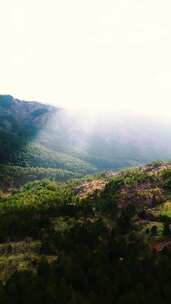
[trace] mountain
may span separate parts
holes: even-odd
[[[163,123],[156,119],[125,113],[90,113],[75,112],[35,102],[28,102],[15,99],[12,96],[0,95],[0,164],[44,168],[49,168],[60,169],[82,174],[87,174],[104,170],[116,169],[138,165],[161,159],[169,160],[171,157],[171,142],[170,123]]]
[[[157,303],[162,304],[171,302],[171,161],[155,161],[150,164],[141,165],[153,159],[170,158],[171,145],[170,124],[161,122],[144,117],[121,113],[82,114],[34,102],[27,102],[0,95],[0,303],[5,304],[49,303],[78,304],[94,304]],[[136,167],[119,170],[130,165]]]
[[[0,163],[2,164],[37,167],[65,169],[67,170],[81,172],[93,172],[93,168],[87,163],[81,160],[60,152],[59,149],[53,150],[48,148],[43,142],[38,140],[39,133],[43,130],[46,130],[46,125],[54,116],[58,118],[61,114],[62,110],[54,107],[34,102],[26,102],[15,99],[11,96],[2,96],[1,94],[0,99]],[[45,136],[51,137],[51,135],[45,131]]]

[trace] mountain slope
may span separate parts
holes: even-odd
[[[9,195],[1,194],[0,201],[0,296],[2,304],[10,303],[77,303],[81,304],[100,303],[115,304],[128,303],[170,303],[171,299],[170,269],[171,257],[171,163],[154,163],[148,166],[104,174],[84,180],[79,180],[60,185],[57,183],[46,180],[29,183],[19,190]]]
[[[60,168],[66,170],[82,172],[84,174],[91,173],[97,171],[121,168],[139,165],[160,159],[170,160],[171,156],[171,136],[170,131],[171,127],[169,123],[163,123],[156,120],[145,117],[122,113],[107,113],[95,114],[68,111],[58,108],[34,102],[28,102],[17,100],[10,96],[0,95],[0,163],[24,166]]]
[[[10,96],[2,96],[1,94],[0,99],[0,164],[17,165],[22,166],[60,168],[66,170],[81,172],[85,173],[94,171],[94,168],[85,161],[79,159],[65,153],[58,152],[58,149],[54,150],[50,150],[44,145],[39,143],[37,138],[42,129],[46,129],[46,124],[55,116],[55,117],[63,110],[48,106],[34,102],[19,101]],[[58,143],[56,143],[57,147]]]

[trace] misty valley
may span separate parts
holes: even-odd
[[[158,303],[163,304],[171,302],[171,162],[171,121],[164,121],[147,116],[123,112],[73,111],[37,102],[32,102],[16,99],[9,95],[0,95],[0,303],[7,304],[35,304],[98,304],[145,304]]]

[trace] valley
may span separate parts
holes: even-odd
[[[51,168],[65,170],[69,171],[75,174],[80,174],[84,175],[109,170],[113,170],[138,166],[157,160],[170,160],[171,143],[170,128],[170,121],[160,121],[131,113],[127,114],[118,112],[114,113],[88,113],[74,112],[58,107],[51,106],[36,102],[28,102],[16,99],[9,95],[0,95],[0,147],[0,164],[24,167],[43,168]]]
[[[171,277],[171,169],[169,137],[169,125],[151,123],[147,120],[138,122],[129,117],[119,120],[116,116],[102,122],[100,117],[94,122],[83,124],[71,114],[66,113],[63,109],[53,107],[34,102],[21,101],[9,96],[0,95],[0,263],[0,303],[6,304],[35,303],[52,304],[56,303],[65,304],[119,304],[136,303],[140,304],[163,303],[170,303],[171,297],[170,281]]]

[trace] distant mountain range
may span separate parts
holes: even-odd
[[[92,115],[79,112],[73,112],[36,102],[28,102],[16,99],[11,96],[5,95],[0,95],[0,163],[3,164],[36,167],[53,168],[57,168],[83,174],[92,173],[101,170],[115,169],[132,166],[139,165],[159,159],[163,159],[167,160],[171,159],[171,125],[162,123],[145,117],[132,115],[127,113],[104,113]]]

